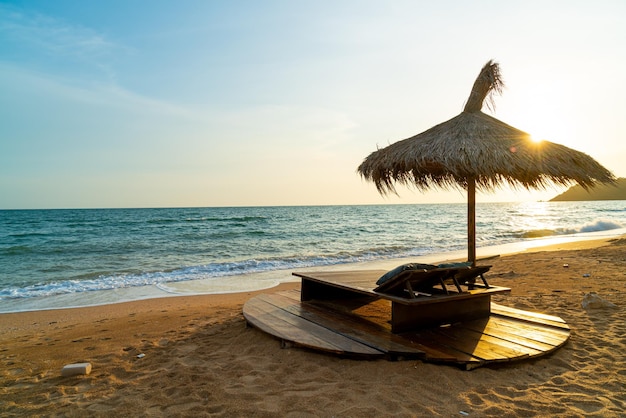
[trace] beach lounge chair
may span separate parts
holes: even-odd
[[[476,284],[476,278],[488,270],[490,266],[471,267],[465,264],[455,264],[456,267],[445,267],[451,264],[439,265],[410,264],[398,267],[388,272],[377,270],[313,272],[298,272],[292,274],[301,277],[301,302],[329,301],[337,305],[352,306],[356,300],[360,305],[367,304],[377,299],[384,299],[391,302],[391,326],[394,333],[490,316],[491,294],[509,292],[508,288],[489,286],[484,280],[482,284]]]
[[[476,288],[476,278],[480,277],[483,283],[480,287],[487,289],[490,287],[483,276],[492,266],[478,266],[472,267],[464,263],[457,263],[453,264],[443,264],[438,266],[430,265],[403,265],[383,275],[377,282],[377,286],[373,292],[405,297],[412,299],[421,296],[432,296],[438,294],[450,295],[448,284],[453,284],[457,293],[464,293],[462,286],[466,286],[468,291]]]

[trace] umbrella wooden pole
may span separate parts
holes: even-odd
[[[472,178],[468,179],[468,186],[467,190],[468,194],[468,262],[471,262],[472,267],[475,267],[476,263],[476,222],[475,224],[476,216],[475,212],[476,206],[475,197],[476,191],[476,187],[475,180],[472,176]]]

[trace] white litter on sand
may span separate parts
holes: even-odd
[[[92,369],[92,365],[89,363],[77,363],[73,364],[69,364],[64,366],[61,372],[62,376],[88,375],[89,375]]]

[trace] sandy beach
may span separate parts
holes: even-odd
[[[247,327],[242,314],[243,303],[259,292],[218,295],[175,297],[83,308],[0,314],[0,416],[293,416],[352,417],[375,416],[577,416],[618,417],[626,413],[626,238],[576,242],[504,256],[491,260],[490,283],[513,288],[511,294],[493,297],[499,304],[561,316],[572,328],[571,341],[551,355],[534,360],[485,367],[470,371],[412,360],[392,362],[384,360],[366,361],[341,358],[294,347],[282,348],[277,340],[254,328]],[[65,364],[89,362],[94,367],[89,375],[62,377],[61,370]],[[616,307],[582,309],[583,295],[593,291]],[[262,292],[299,288],[299,283],[288,283]]]

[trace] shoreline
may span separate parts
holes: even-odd
[[[520,309],[561,316],[573,330],[570,342],[549,356],[466,371],[457,368],[411,360],[391,362],[385,360],[367,361],[339,357],[294,347],[281,349],[280,342],[259,330],[246,326],[242,313],[243,303],[258,294],[298,288],[300,282],[284,283],[274,288],[252,292],[161,298],[79,308],[0,314],[0,412],[7,416],[172,416],[371,416],[458,416],[461,410],[472,416],[523,416],[550,415],[618,417],[626,410],[623,388],[626,384],[626,321],[626,258],[626,235],[614,238],[560,243],[494,258],[489,276],[490,283],[512,288],[511,294],[494,297],[494,302]],[[593,291],[617,306],[609,309],[582,309],[583,295]],[[61,370],[65,364],[88,362],[94,367],[89,375],[62,377]]]
[[[260,291],[275,288],[281,284],[299,282],[298,278],[292,276],[293,269],[287,270],[275,270],[214,278],[194,280],[108,290],[92,291],[31,298],[9,299],[2,301],[0,308],[0,314],[24,312],[82,308],[146,300],[186,296],[222,295]],[[604,241],[626,235],[626,228],[568,235],[558,235],[477,248],[477,257],[482,258],[509,255],[527,251],[535,251],[545,247],[564,248],[574,244],[592,241]],[[420,256],[385,259],[308,267],[297,269],[301,271],[383,269],[390,270],[399,265],[410,262],[435,263],[463,260],[467,259],[465,250],[435,253]]]

